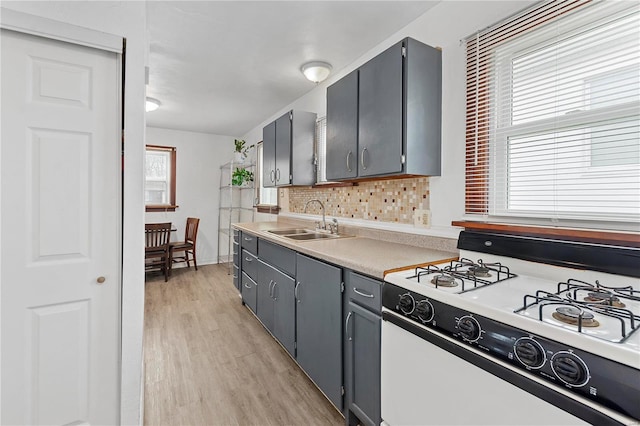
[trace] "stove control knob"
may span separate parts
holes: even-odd
[[[415,306],[415,301],[412,295],[408,293],[401,295],[400,298],[398,306],[401,312],[405,314],[405,315],[409,315],[414,312]]]
[[[434,309],[432,304],[427,300],[423,300],[418,302],[415,308],[415,312],[419,320],[424,323],[428,323],[433,319],[434,315]]]
[[[514,347],[514,353],[517,360],[526,367],[532,369],[539,369],[546,363],[546,355],[543,347],[534,339],[527,337],[522,337],[515,342]]]
[[[584,361],[579,357],[571,352],[565,351],[560,351],[553,355],[550,361],[553,372],[558,379],[570,387],[580,387],[585,385],[590,379],[589,371]]]
[[[475,342],[480,339],[481,332],[481,328],[477,320],[469,315],[463,317],[458,320],[457,327],[462,338],[467,341],[471,342]]]

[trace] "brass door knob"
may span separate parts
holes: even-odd
[[[98,277],[96,281],[97,281],[98,284],[100,284],[104,283],[106,279],[104,278],[106,277],[101,276],[99,277]]]

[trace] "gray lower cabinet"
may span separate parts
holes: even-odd
[[[294,287],[295,283],[294,279],[260,260],[258,260],[258,277],[256,314],[263,324],[291,355],[295,357],[295,308]]]
[[[350,271],[345,271],[345,291],[344,310],[345,338],[344,342],[345,384],[346,395],[345,400],[346,406],[344,410],[348,425],[378,425],[381,421],[381,400],[380,396],[381,380],[381,289],[382,283],[375,279]]]
[[[343,405],[342,390],[342,322],[341,307],[342,295],[341,291],[342,275],[341,269],[297,253],[296,266],[296,277],[297,281],[295,289],[296,301],[297,346],[296,359],[302,368],[337,408],[342,409]]]
[[[347,401],[349,412],[348,424],[357,424],[351,416],[355,415],[363,425],[380,425],[380,369],[381,319],[380,315],[374,313],[350,301],[348,307],[346,326],[346,353],[347,364],[345,369],[346,373],[345,383],[347,392]]]

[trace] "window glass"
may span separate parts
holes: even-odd
[[[164,209],[168,207],[175,208],[175,161],[176,153],[174,147],[154,146],[147,146],[145,160],[145,203],[147,209],[156,207]]]

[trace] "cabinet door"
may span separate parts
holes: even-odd
[[[402,171],[402,165],[401,161],[403,141],[403,126],[402,43],[398,43],[363,65],[359,70],[359,94],[358,171],[359,176],[370,176],[396,173]]]
[[[274,335],[276,338],[292,356],[295,356],[295,306],[294,287],[295,283],[294,279],[279,271],[275,271],[276,275],[275,283],[272,292],[274,303]]]
[[[264,187],[274,187],[276,183],[275,179],[276,147],[276,123],[272,122],[263,128],[263,160],[262,181]]]
[[[381,383],[380,379],[381,329],[381,317],[350,301],[348,305],[348,311],[346,319],[346,349],[347,353],[346,380],[346,388],[348,409],[365,425],[377,425],[381,423],[380,412],[380,389]]]
[[[342,409],[342,378],[341,275],[341,269],[298,254],[296,274],[297,285],[296,296],[297,304],[296,321],[297,329],[296,333],[297,347],[296,359],[305,371],[337,408]]]
[[[290,113],[286,113],[275,121],[276,127],[276,132],[275,137],[276,141],[275,160],[276,185],[286,185],[290,184],[290,180],[291,168],[290,164],[291,160],[291,118]]]
[[[352,72],[327,88],[327,120],[326,161],[326,174],[327,180],[337,180],[357,177],[358,167],[358,70]]]
[[[274,307],[273,300],[271,297],[272,287],[274,280],[273,268],[261,261],[258,261],[257,301],[256,314],[266,328],[272,332],[274,327]]]

